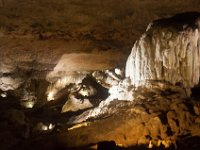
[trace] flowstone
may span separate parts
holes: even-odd
[[[150,24],[145,32],[138,41],[136,41],[128,58],[125,71],[126,77],[130,77],[132,84],[136,86],[145,86],[147,82],[156,81],[161,81],[168,82],[174,85],[179,84],[186,89],[190,89],[199,83],[200,71],[200,13],[186,13],[177,15],[171,18],[158,20]]]

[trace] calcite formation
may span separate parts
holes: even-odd
[[[127,60],[125,74],[126,72],[126,77],[130,77],[132,84],[136,86],[145,85],[147,82],[162,81],[170,83],[174,85],[178,84],[186,89],[190,89],[199,83],[200,71],[200,13],[185,13],[183,14],[179,14],[171,18],[164,19],[155,21],[150,24],[145,32],[138,41],[136,41],[133,47],[130,55]]]

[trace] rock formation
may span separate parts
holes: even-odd
[[[133,146],[141,146],[159,149],[177,146],[181,150],[185,145],[192,149],[200,149],[199,141],[195,141],[193,137],[200,137],[200,104],[196,97],[183,98],[183,89],[189,89],[199,83],[199,20],[199,13],[190,13],[176,16],[172,18],[154,21],[144,33],[146,27],[150,21],[187,11],[200,11],[200,0],[177,0],[172,2],[168,0],[161,1],[143,0],[105,0],[101,1],[63,0],[0,0],[0,134],[0,150],[13,149],[17,150],[38,149],[42,150],[65,149],[92,149],[91,144],[96,144],[105,141],[115,141],[116,145],[123,149],[129,149]],[[124,65],[133,43],[143,32],[144,34],[136,43],[127,61],[126,72],[126,79],[124,75]]]
[[[126,77],[130,77],[132,84],[136,86],[145,85],[148,80],[149,82],[156,81],[161,81],[168,82],[174,85],[177,84],[181,84],[184,88],[189,89],[193,87],[199,83],[200,71],[200,13],[186,13],[184,14],[180,14],[168,19],[163,19],[155,21],[149,25],[146,31],[139,40],[135,42],[130,55],[128,58],[126,65]]]

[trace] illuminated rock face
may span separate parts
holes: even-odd
[[[66,102],[62,108],[62,112],[75,111],[84,109],[93,107],[93,106],[88,99],[83,99],[81,102],[81,100],[76,98],[74,95],[70,94],[69,97],[68,101]]]
[[[200,13],[186,13],[185,14],[177,15],[171,18],[167,19],[158,20],[149,25],[146,31],[139,40],[135,42],[130,55],[128,58],[126,65],[126,77],[130,77],[131,81],[136,87],[140,85],[145,85],[147,81],[166,81],[172,83],[172,84],[181,83],[184,88],[190,88],[194,86],[199,83],[200,71]]]

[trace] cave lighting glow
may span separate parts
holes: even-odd
[[[3,98],[7,97],[7,93],[5,92],[0,94],[2,98],[3,96]]]
[[[33,101],[26,101],[25,103],[24,101],[22,105],[26,108],[33,108],[35,104],[35,102]]]
[[[49,124],[45,124],[41,122],[38,123],[36,128],[38,128],[36,129],[40,131],[44,131],[53,130],[55,127],[55,125],[51,123],[48,125]]]
[[[54,98],[55,92],[53,90],[49,92],[47,96],[47,101],[51,101],[55,100],[55,96]]]

